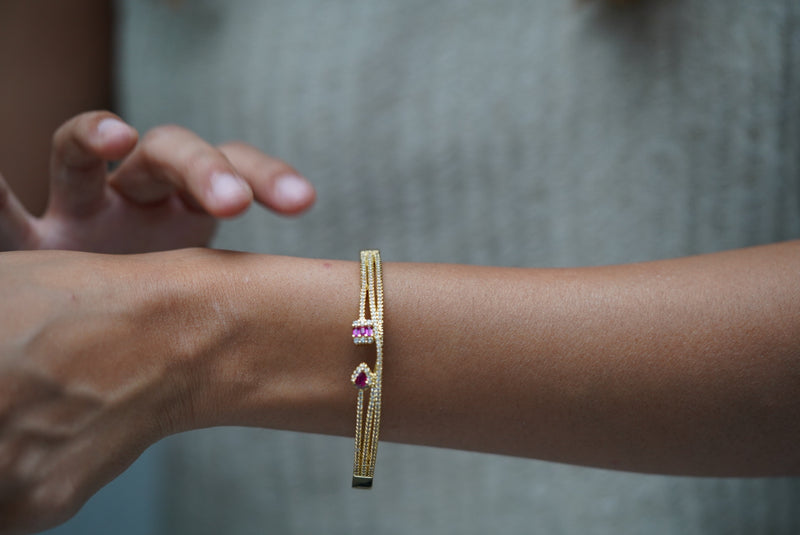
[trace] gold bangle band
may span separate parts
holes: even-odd
[[[374,344],[376,348],[376,362],[374,371],[364,362],[360,363],[351,376],[351,381],[358,390],[356,417],[354,459],[352,487],[369,490],[372,486],[378,443],[381,407],[381,386],[383,362],[383,291],[381,258],[378,250],[364,250],[360,256],[361,282],[359,312],[359,318],[352,323],[352,338],[355,345],[365,345]],[[365,397],[368,397],[366,413],[364,409]],[[369,319],[365,316],[369,304]]]

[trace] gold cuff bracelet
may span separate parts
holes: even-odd
[[[382,272],[380,254],[378,250],[361,250],[361,280],[359,316],[352,324],[352,338],[356,345],[375,345],[377,355],[374,371],[363,361],[351,374],[351,381],[358,391],[356,417],[354,458],[352,488],[368,489],[372,487],[378,443],[381,409],[381,388],[383,357],[383,295]],[[365,397],[368,397],[366,413],[364,409]],[[369,318],[365,317],[369,303]]]

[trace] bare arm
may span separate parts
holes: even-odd
[[[542,270],[440,265],[388,264],[385,269],[386,325],[383,436],[390,440],[505,454],[634,471],[707,475],[772,475],[800,473],[800,342],[800,242],[674,260],[613,267]],[[193,408],[197,426],[234,423],[350,435],[355,392],[347,381],[350,371],[367,355],[349,341],[348,327],[356,314],[358,276],[355,264],[242,256],[236,260],[245,272],[235,273],[223,283],[236,314],[222,324],[234,329],[231,346],[220,346],[208,382],[221,397],[210,407],[201,402]],[[245,379],[225,385],[224,377]]]
[[[790,242],[710,255],[631,265],[576,269],[523,269],[392,263],[385,264],[386,334],[382,437],[388,440],[521,456],[625,470],[715,476],[799,475],[800,469],[800,296],[797,289],[800,243]],[[355,393],[348,376],[369,354],[351,343],[350,324],[357,314],[358,264],[195,249],[143,255],[117,256],[45,251],[0,253],[0,383],[0,534],[15,528],[35,529],[61,522],[154,442],[171,433],[214,425],[248,425],[350,436],[353,431]]]
[[[383,439],[514,455],[627,470],[696,475],[795,475],[800,473],[800,301],[796,284],[800,267],[800,243],[794,242],[704,256],[623,266],[547,270],[391,263],[386,265],[387,336]],[[355,395],[348,380],[351,370],[368,355],[350,342],[349,327],[357,309],[358,271],[356,263],[192,250],[128,257],[23,252],[0,255],[0,491],[0,529],[37,521],[40,528],[70,513],[153,442],[170,433],[204,426],[242,424],[351,436]]]

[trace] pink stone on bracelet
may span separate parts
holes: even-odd
[[[369,344],[374,343],[374,325],[372,319],[358,319],[352,323],[352,335],[354,343],[359,345],[364,344]]]

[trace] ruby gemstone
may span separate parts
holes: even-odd
[[[367,386],[368,382],[368,378],[367,374],[363,371],[361,371],[357,376],[355,381],[355,385],[359,388],[364,388]]]

